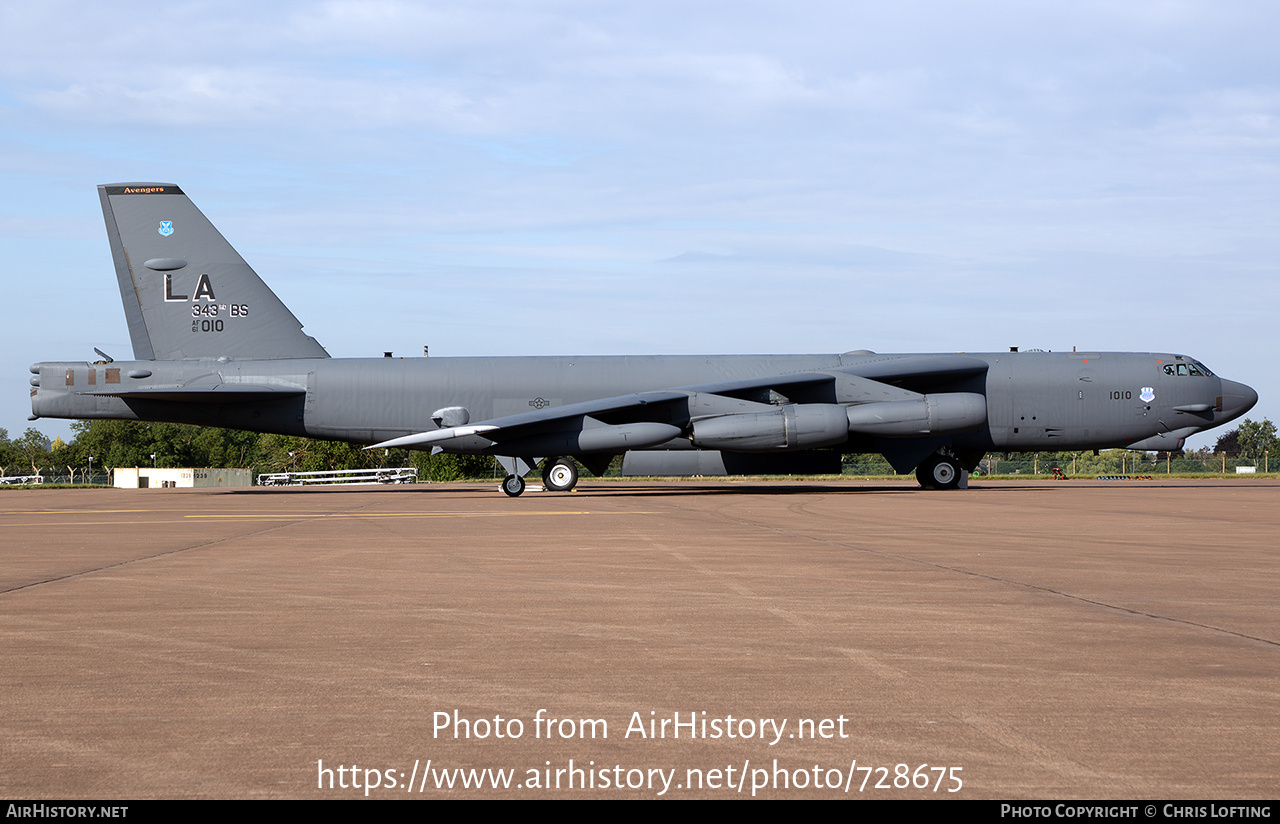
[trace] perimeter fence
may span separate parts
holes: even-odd
[[[0,467],[0,485],[37,485],[52,484],[75,485],[112,485],[111,470],[94,471],[90,474],[87,470],[76,470],[73,475],[64,470],[61,474],[42,468],[37,472],[33,472],[29,467],[24,471],[8,467]]]
[[[1065,477],[1144,476],[1190,474],[1214,474],[1227,475],[1280,472],[1280,452],[1276,456],[1277,469],[1272,470],[1269,452],[1256,456],[1234,453],[1173,455],[1162,453],[1133,453],[1122,450],[1108,450],[1096,456],[1090,452],[1044,453],[1016,453],[1005,457],[999,454],[990,455],[982,460],[976,475],[1037,475],[1054,476],[1056,467]],[[77,470],[72,474],[41,468],[37,476],[30,468],[0,467],[0,485],[70,484],[112,485],[111,470]],[[880,454],[847,454],[842,457],[841,474],[853,476],[889,476],[897,474]],[[617,469],[611,469],[608,475],[617,475]]]
[[[1121,450],[1109,450],[1096,456],[1089,452],[1051,453],[1016,453],[1006,458],[996,453],[982,460],[977,475],[1054,475],[1055,467],[1067,476],[1091,477],[1129,475],[1184,474],[1242,474],[1271,472],[1268,452],[1256,457],[1237,453],[1175,455],[1162,453],[1140,453]],[[844,455],[842,470],[845,475],[893,475],[895,471],[881,455]],[[1280,454],[1278,454],[1276,471],[1280,473]]]

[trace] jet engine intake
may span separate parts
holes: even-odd
[[[772,412],[735,414],[698,420],[693,423],[692,443],[697,447],[737,452],[767,452],[805,449],[843,443],[848,437],[849,423],[843,406],[835,404],[787,404]]]
[[[883,437],[917,437],[921,435],[943,435],[977,429],[987,422],[986,396],[976,393],[939,393],[912,400],[873,402],[847,408],[848,431]]]

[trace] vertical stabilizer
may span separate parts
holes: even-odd
[[[303,332],[299,321],[176,185],[160,183],[124,183],[99,186],[100,198],[134,353],[137,360],[170,360],[199,358],[274,359],[329,357],[321,345]]]

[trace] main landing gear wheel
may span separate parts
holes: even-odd
[[[516,497],[522,494],[525,489],[525,482],[520,476],[512,474],[505,477],[502,486],[502,490],[508,497]]]
[[[544,469],[543,476],[544,485],[547,490],[557,492],[566,492],[571,490],[575,487],[578,480],[578,473],[572,458],[560,458],[551,463]]]
[[[922,487],[929,489],[937,489],[941,490],[954,489],[960,485],[961,471],[955,459],[940,455],[934,455],[918,466],[916,470],[917,478]]]

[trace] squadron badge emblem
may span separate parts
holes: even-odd
[[[174,232],[172,221],[160,221],[158,232],[161,236],[167,237],[173,234]]]
[[[1140,398],[1144,403],[1149,403],[1155,399],[1155,395],[1152,387],[1142,387]]]

